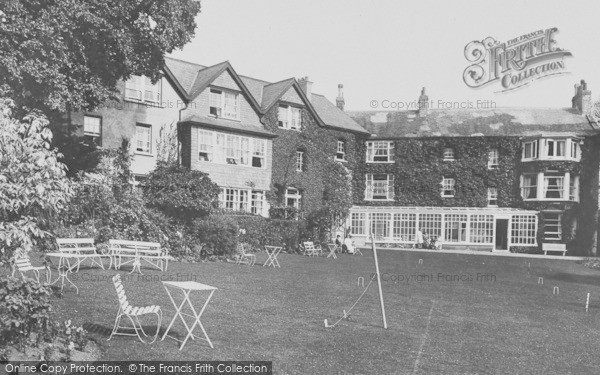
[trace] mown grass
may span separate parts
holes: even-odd
[[[356,284],[359,276],[365,277],[365,287],[374,268],[372,253],[364,250],[365,257],[342,255],[336,260],[283,254],[279,256],[281,269],[260,266],[267,256],[259,253],[256,266],[236,265],[232,263],[172,263],[166,273],[143,266],[143,275],[127,275],[128,269],[119,271],[84,268],[72,276],[81,293],[67,287],[62,297],[53,299],[55,313],[61,320],[72,319],[74,323],[84,325],[103,350],[103,360],[272,360],[274,372],[280,374],[497,373],[597,373],[600,366],[597,348],[600,337],[600,273],[572,261],[408,251],[379,251],[379,255],[388,327],[383,330],[376,283],[373,283],[347,320],[343,320],[334,328],[325,328],[323,321],[336,322],[364,290]],[[214,345],[212,350],[204,340],[189,341],[181,352],[176,342],[168,339],[147,346],[131,337],[119,336],[107,341],[118,308],[115,291],[109,277],[117,272],[122,273],[129,300],[135,305],[160,304],[165,312],[164,330],[175,313],[160,280],[193,280],[219,288],[201,319]],[[585,297],[589,291],[592,296],[590,311],[585,314]],[[175,333],[183,336],[186,332],[179,321],[175,326]],[[553,295],[553,286],[559,286],[559,295]],[[405,278],[411,275],[416,278],[407,283]]]

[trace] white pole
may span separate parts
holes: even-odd
[[[380,302],[382,314],[384,329],[387,329],[387,324],[383,297],[381,284],[380,279],[381,281],[378,260],[375,244],[375,239],[373,233],[371,232],[372,245],[372,249],[373,251],[376,270],[376,274],[378,287],[379,291]]]
[[[590,293],[587,293],[586,306],[586,313],[588,312],[589,304],[590,297]]]

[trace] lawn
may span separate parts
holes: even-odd
[[[109,277],[117,271],[85,268],[72,276],[80,291],[79,295],[67,287],[63,296],[53,300],[55,313],[61,320],[72,319],[75,324],[84,326],[101,346],[104,360],[271,360],[276,374],[499,373],[556,373],[597,374],[600,364],[597,347],[600,340],[600,272],[586,268],[572,261],[537,258],[515,258],[429,252],[381,250],[379,254],[388,328],[383,330],[376,283],[372,284],[347,320],[342,320],[335,328],[324,328],[324,318],[333,323],[352,305],[365,288],[357,286],[357,277],[364,277],[366,286],[374,269],[372,253],[364,250],[364,256],[343,255],[336,259],[283,254],[279,256],[281,269],[261,267],[266,255],[259,252],[256,266],[236,265],[232,263],[172,263],[166,273],[142,267],[143,275],[127,275],[128,269],[121,272],[130,302],[135,305],[160,304],[166,315],[161,329],[165,330],[175,311],[160,280],[194,280],[219,288],[201,319],[214,345],[212,350],[204,340],[189,341],[182,352],[176,342],[168,339],[147,346],[131,337],[119,336],[107,341],[118,308],[116,294]],[[590,311],[585,313],[585,297],[589,291],[592,296]],[[176,332],[183,336],[184,328],[178,322]],[[553,286],[559,286],[559,295],[553,295]]]

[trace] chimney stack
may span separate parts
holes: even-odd
[[[310,102],[312,99],[312,86],[313,82],[309,81],[308,75],[299,79],[298,80],[299,85],[300,87],[307,97]]]
[[[426,117],[428,113],[429,101],[428,97],[425,92],[425,87],[423,87],[420,95],[418,101],[418,116],[421,117]]]
[[[587,84],[583,78],[579,84],[575,84],[575,95],[572,99],[572,108],[578,111],[582,115],[591,115],[592,109],[591,91],[587,89]]]
[[[338,95],[336,99],[336,105],[340,110],[344,111],[345,101],[343,95],[343,84],[338,84]]]

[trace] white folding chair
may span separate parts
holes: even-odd
[[[112,279],[118,296],[119,304],[119,310],[116,317],[114,326],[110,336],[108,339],[109,340],[115,335],[137,336],[143,343],[153,343],[158,337],[162,319],[162,311],[159,305],[154,305],[143,307],[134,307],[129,304],[121,280],[120,275],[116,274]],[[151,341],[145,341],[143,337],[148,338],[151,337],[145,333],[140,322],[139,317],[148,314],[156,314],[158,321],[156,331]],[[123,326],[120,325],[123,315],[131,321],[132,325],[131,327]],[[119,329],[123,329],[128,330],[128,332],[119,332]],[[134,329],[134,333],[129,332]]]
[[[26,255],[18,255],[14,262],[16,267],[17,268],[13,268],[12,276],[14,276],[15,271],[18,269],[24,279],[29,278],[25,274],[25,272],[32,271],[35,277],[35,279],[39,284],[40,280],[40,272],[38,271],[45,270],[46,272],[46,283],[50,283],[51,277],[51,271],[49,267],[45,266],[33,266],[30,261],[30,258]]]
[[[237,257],[236,264],[242,264],[242,263],[246,264],[250,266],[254,265],[256,261],[256,257],[255,254],[251,254],[246,251],[246,247],[247,245],[242,243],[238,243],[237,248]]]

